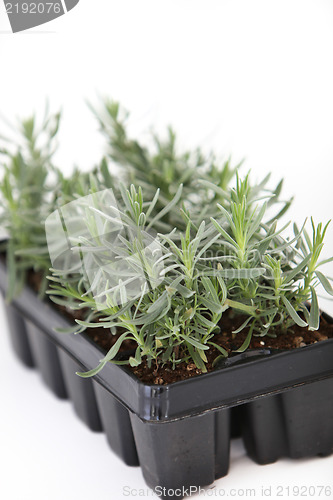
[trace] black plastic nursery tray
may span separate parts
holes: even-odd
[[[68,327],[68,321],[47,302],[41,302],[32,290],[26,287],[20,296],[10,304],[5,305],[13,348],[18,356],[25,365],[38,368],[45,383],[60,398],[70,398],[79,417],[94,431],[105,430],[111,449],[128,465],[140,465],[147,484],[152,488],[176,489],[184,487],[208,485],[227,474],[229,465],[231,413],[236,406],[242,434],[248,455],[260,464],[272,463],[281,457],[297,458],[333,454],[333,339],[285,352],[253,351],[228,361],[229,365],[220,368],[213,372],[163,386],[144,384],[124,367],[108,363],[100,373],[92,379],[81,379],[74,372],[93,369],[102,357],[101,350],[84,335],[63,334],[55,332],[54,327]],[[5,295],[7,276],[5,264],[0,261],[0,289]],[[333,318],[325,317],[332,323]]]

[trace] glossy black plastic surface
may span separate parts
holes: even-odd
[[[52,341],[51,339],[44,335],[43,331],[39,328],[30,320],[25,320],[25,325],[30,348],[32,352],[33,358],[45,384],[49,387],[54,394],[61,399],[67,399],[67,391],[64,380],[56,345]]]
[[[21,360],[24,365],[31,368],[35,367],[35,365],[30,347],[26,330],[25,323],[20,313],[10,304],[6,304],[5,311],[6,316],[11,333],[10,338],[13,349],[18,358]]]
[[[266,397],[242,406],[241,409],[242,435],[248,455],[260,464],[266,464],[274,462],[281,457],[298,458],[312,457],[317,455],[326,456],[333,453],[333,377],[302,386],[275,396]]]
[[[103,430],[99,412],[97,406],[96,398],[93,386],[93,381],[90,379],[84,379],[77,376],[75,373],[81,369],[80,365],[61,349],[57,348],[64,381],[69,397],[73,403],[74,409],[76,413],[79,417],[92,431],[99,432]]]
[[[230,409],[225,409],[217,412],[209,412],[196,416],[179,420],[162,423],[146,422],[141,420],[135,415],[131,413],[131,419],[140,462],[145,480],[151,488],[179,489],[194,486],[206,486],[228,473],[229,465],[230,430]]]
[[[131,423],[129,411],[104,388],[99,383],[94,383],[94,386],[101,418],[108,442],[111,448],[116,454],[120,458],[129,466],[138,466],[139,462]]]

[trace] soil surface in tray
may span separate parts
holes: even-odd
[[[277,331],[277,337],[259,337],[253,336],[248,349],[266,349],[283,350],[298,349],[317,342],[333,338],[333,324],[328,323],[322,315],[321,318],[319,331],[310,331],[305,327],[293,326],[285,333]],[[162,367],[154,364],[149,368],[145,359],[139,366],[126,368],[144,382],[150,384],[164,385],[183,380],[202,374],[201,370],[193,363],[179,363],[174,370],[171,365],[166,364]],[[236,334],[232,333],[239,328],[244,321],[244,316],[235,314],[233,310],[229,309],[224,313],[220,323],[220,332],[214,336],[214,343],[224,348],[230,356],[242,345],[246,338],[248,331],[248,327]],[[107,329],[102,328],[88,328],[84,333],[106,353],[116,341],[123,330],[114,335]],[[85,310],[73,311],[57,304],[51,303],[72,321],[76,319],[84,319]],[[205,351],[208,361],[206,365],[208,373],[214,370],[213,362],[220,353],[214,346]],[[30,272],[28,276],[29,284],[37,293],[42,279],[38,273]],[[127,353],[135,350],[137,344],[133,341],[127,341],[122,344],[120,353]]]
[[[301,348],[317,342],[333,338],[333,324],[328,323],[322,315],[321,318],[319,331],[309,331],[307,327],[303,328],[295,325],[290,328],[287,333],[278,332],[279,334],[276,338],[266,337],[257,337],[253,336],[248,349],[262,349],[287,350]],[[172,370],[171,365],[162,368],[154,367],[149,368],[145,362],[138,366],[130,369],[142,382],[163,385],[182,380],[198,375],[202,373],[193,363],[188,364],[184,363],[178,365],[176,369]],[[215,335],[213,341],[225,349],[230,356],[242,345],[246,338],[248,332],[247,328],[236,334],[232,334],[244,321],[244,316],[235,315],[232,310],[227,310],[223,315],[220,324],[220,333]],[[214,370],[213,361],[220,353],[216,348],[212,347],[205,351],[208,362],[206,365],[208,373]]]

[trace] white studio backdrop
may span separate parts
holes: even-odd
[[[68,172],[75,163],[86,170],[98,161],[103,151],[103,143],[97,132],[97,124],[85,102],[98,103],[98,94],[118,99],[131,113],[130,132],[143,137],[151,127],[161,132],[171,123],[178,133],[180,147],[201,145],[206,151],[215,150],[221,158],[246,159],[242,171],[250,170],[255,180],[272,171],[272,185],[284,176],[286,197],[296,195],[289,217],[300,223],[312,214],[316,222],[325,222],[332,216],[333,152],[333,0],[140,0],[82,0],[70,13],[41,27],[17,34],[11,33],[4,6],[0,1],[0,114],[11,121],[35,112],[42,114],[47,98],[53,110],[64,109],[57,164]],[[0,308],[1,392],[2,410],[0,414],[0,495],[7,500],[59,500],[122,499],[131,488],[131,497],[149,498],[140,469],[126,467],[108,449],[105,436],[92,434],[75,417],[70,403],[57,401],[41,383],[37,373],[23,368],[13,357],[6,336],[7,327]],[[294,496],[286,487],[329,485],[333,488],[333,457],[295,461],[281,460],[275,464],[260,467],[247,458],[238,439],[233,445],[230,474],[214,484],[216,492],[222,488],[233,497],[232,488],[239,490],[233,496],[263,498],[262,486],[272,499]],[[333,254],[333,223],[328,232],[323,254],[327,257]],[[329,313],[333,314],[333,302],[322,301],[321,305]],[[328,274],[333,275],[333,266],[327,265]],[[283,487],[281,496],[277,497],[278,485]],[[245,491],[255,487],[256,496]]]

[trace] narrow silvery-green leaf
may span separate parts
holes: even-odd
[[[106,361],[107,362],[112,360],[117,354],[123,342],[124,341],[131,338],[128,332],[126,332],[119,336],[119,337],[115,343],[107,353],[105,357],[101,360],[102,362]]]
[[[206,308],[216,314],[220,314],[223,312],[223,308],[220,302],[213,302],[213,301],[206,298],[207,297],[200,296],[199,300]]]
[[[247,234],[247,240],[249,241],[258,229],[265,213],[267,208],[267,203],[264,203],[260,210],[251,224]]]
[[[238,245],[234,239],[227,233],[217,221],[213,218],[211,218],[211,220],[214,225],[221,235],[235,248],[239,247],[238,246]]]
[[[234,351],[237,352],[241,353],[243,352],[249,347],[252,337],[253,330],[254,326],[254,323],[252,323],[246,338],[241,346],[236,350]]]
[[[329,281],[326,277],[326,276],[321,273],[320,271],[316,270],[315,274],[321,283],[324,288],[326,292],[333,296],[333,289]]]
[[[194,338],[184,334],[181,334],[181,337],[192,345],[198,349],[202,350],[206,350],[210,347],[206,345],[199,342],[195,339]]]
[[[171,211],[173,207],[177,204],[180,199],[182,193],[183,187],[182,183],[178,188],[177,192],[174,197],[169,204],[156,215],[150,222],[148,226],[148,228],[155,226],[153,225]]]
[[[268,223],[272,223],[272,222],[281,218],[289,209],[292,203],[294,198],[292,196],[292,198],[284,203],[284,205],[280,211],[273,217],[268,221]]]
[[[188,345],[188,349],[191,356],[196,366],[204,372],[208,371],[207,370],[205,364],[199,354],[195,350],[192,345]]]
[[[84,372],[76,372],[76,375],[80,376],[82,378],[89,378],[96,375],[97,374],[103,369],[107,362],[105,361],[101,362],[100,362],[98,366],[95,368],[91,370]]]
[[[248,324],[252,319],[253,321],[253,317],[251,316],[249,316],[241,325],[240,327],[233,331],[233,334],[236,334],[242,331]]]
[[[204,276],[202,276],[201,279],[207,293],[210,294],[210,300],[218,304],[220,303],[217,293],[211,281],[208,277]]]
[[[310,286],[311,292],[311,305],[309,323],[309,330],[318,330],[319,326],[320,317],[320,313],[319,308],[317,296],[314,286]]]
[[[223,356],[224,357],[228,357],[228,352],[221,346],[211,341],[210,340],[209,344],[214,346],[214,347],[220,351]]]
[[[311,259],[311,255],[307,255],[302,261],[302,262],[289,272],[285,273],[283,277],[284,283],[287,284],[303,270],[310,260]]]
[[[289,301],[285,296],[282,296],[282,299],[285,305],[290,316],[297,325],[301,327],[305,327],[308,326],[306,322],[300,317],[292,305]]]

